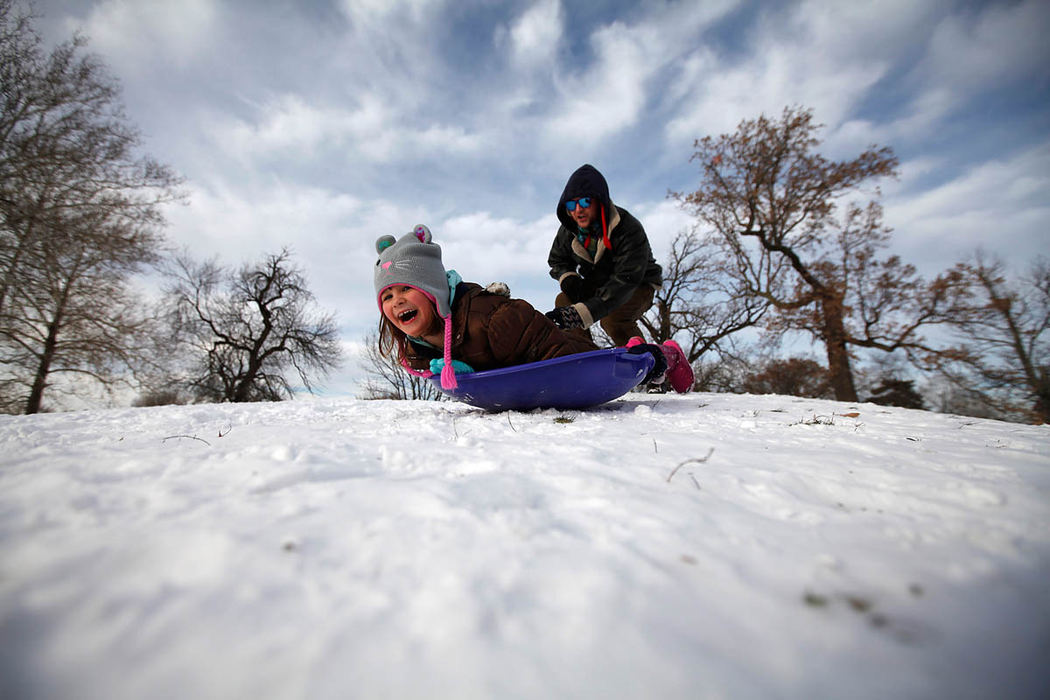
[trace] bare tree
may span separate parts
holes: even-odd
[[[385,355],[381,352],[378,330],[373,330],[365,336],[365,354],[361,364],[368,378],[365,383],[363,399],[423,400],[445,400],[445,395],[426,378],[410,374],[403,369],[396,358],[391,355]]]
[[[175,344],[186,349],[192,364],[184,381],[198,399],[208,401],[274,401],[292,397],[294,388],[287,375],[293,370],[306,389],[312,391],[315,377],[324,376],[343,361],[333,315],[314,310],[314,298],[301,271],[289,264],[290,252],[284,248],[280,253],[268,255],[257,265],[246,265],[237,272],[227,271],[214,262],[195,263],[185,254],[176,259],[168,290]]]
[[[655,295],[653,307],[641,321],[656,343],[675,337],[684,339],[683,348],[691,362],[696,362],[705,352],[716,351],[722,355],[736,356],[734,337],[739,331],[759,324],[769,307],[766,301],[749,293],[748,288],[726,270],[727,260],[716,247],[694,232],[680,232],[673,240],[670,254],[664,268],[664,285]]]
[[[988,402],[967,389],[960,386],[942,376],[935,375],[927,381],[924,392],[938,412],[981,418],[996,419],[1004,419],[1003,413],[994,409]]]
[[[960,345],[956,351],[941,358],[940,370],[955,386],[973,400],[990,406],[1002,416],[1050,423],[1050,263],[1044,258],[1038,259],[1024,276],[1012,283],[1008,279],[1002,262],[977,253],[970,262],[960,264],[956,269],[968,285],[968,295],[956,313],[955,327]]]
[[[776,394],[816,398],[830,398],[830,393],[826,369],[814,360],[807,358],[792,357],[784,359],[772,359],[764,363],[761,369],[748,374],[743,383],[743,390],[748,393],[759,394]]]
[[[744,378],[750,370],[752,363],[746,355],[720,353],[712,356],[706,356],[693,363],[695,377],[694,390],[702,392],[727,393],[742,393]]]
[[[5,411],[35,413],[42,408],[45,390],[76,394],[80,392],[75,378],[86,378],[108,390],[127,381],[126,372],[140,369],[148,362],[152,352],[150,335],[153,326],[146,310],[128,287],[127,280],[112,273],[107,251],[85,246],[76,249],[70,245],[42,256],[44,266],[34,270],[34,282],[27,286],[20,285],[11,290],[8,307],[15,312],[4,314],[0,330],[0,359],[5,369],[0,385]],[[68,381],[55,383],[57,377]]]
[[[719,271],[729,276],[726,288],[764,302],[771,312],[765,319],[765,331],[777,335],[792,331],[806,332],[825,346],[831,387],[837,400],[857,401],[850,354],[855,349],[902,350],[919,361],[937,352],[920,334],[921,329],[948,321],[957,279],[946,276],[927,283],[897,257],[876,257],[888,244],[889,230],[882,225],[881,209],[874,199],[866,205],[840,201],[875,179],[895,175],[897,162],[890,149],[873,147],[851,160],[836,163],[814,152],[820,143],[810,110],[787,107],[778,121],[763,117],[742,121],[735,133],[697,140],[693,159],[700,164],[702,179],[696,192],[671,194],[713,232],[706,240]]]
[[[141,335],[148,322],[126,287],[132,275],[156,260],[162,242],[160,205],[178,198],[178,178],[166,167],[135,154],[141,139],[123,115],[119,86],[95,57],[83,54],[84,40],[78,36],[45,54],[29,14],[19,11],[13,0],[0,0],[0,76],[3,86],[0,108],[0,358],[3,362],[0,390],[5,409],[38,412],[55,375],[89,377],[107,386],[120,381],[129,365],[141,358]]]
[[[922,397],[915,387],[915,380],[896,377],[888,377],[872,388],[872,395],[868,397],[866,401],[879,405],[918,409],[925,409],[925,403]]]

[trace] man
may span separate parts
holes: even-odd
[[[662,285],[662,270],[655,260],[646,234],[640,222],[627,211],[612,204],[606,180],[596,168],[586,163],[571,175],[559,200],[556,212],[561,225],[555,236],[548,259],[551,277],[558,281],[561,291],[556,297],[554,309],[545,315],[560,327],[590,337],[589,327],[597,321],[617,346],[625,345],[632,337],[643,336],[637,322],[652,304],[654,293]]]

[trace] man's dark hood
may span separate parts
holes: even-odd
[[[565,208],[566,201],[583,197],[592,197],[600,203],[605,215],[605,220],[612,221],[611,202],[607,182],[601,173],[593,166],[589,164],[585,164],[576,170],[568,179],[557,206],[556,214],[560,222],[571,231],[576,231],[576,224]]]

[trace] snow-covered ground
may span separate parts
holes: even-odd
[[[484,413],[463,404],[342,400],[128,409],[0,418],[0,697],[13,699],[304,698],[1047,698],[1050,687],[1050,429],[908,410],[771,396],[634,394],[589,412]]]

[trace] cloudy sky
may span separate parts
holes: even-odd
[[[1050,248],[1050,5],[1043,0],[988,2],[937,0],[813,0],[809,2],[530,0],[38,0],[39,28],[52,43],[81,31],[122,83],[128,117],[143,132],[145,150],[186,177],[189,203],[169,211],[171,243],[236,266],[289,245],[307,274],[323,308],[336,312],[348,347],[358,342],[377,320],[371,277],[375,238],[427,223],[443,247],[446,263],[471,281],[507,280],[514,293],[546,311],[557,289],[544,263],[557,224],[554,209],[567,176],[582,163],[591,162],[607,176],[613,199],[642,220],[662,261],[672,237],[690,221],[665,195],[696,188],[699,170],[689,160],[694,139],[732,131],[742,119],[779,114],[787,104],[810,107],[824,128],[824,155],[850,159],[871,144],[891,146],[901,159],[901,177],[883,184],[886,223],[895,229],[893,250],[932,275],[981,246],[1018,266]],[[351,392],[352,361],[328,383],[329,393]]]

